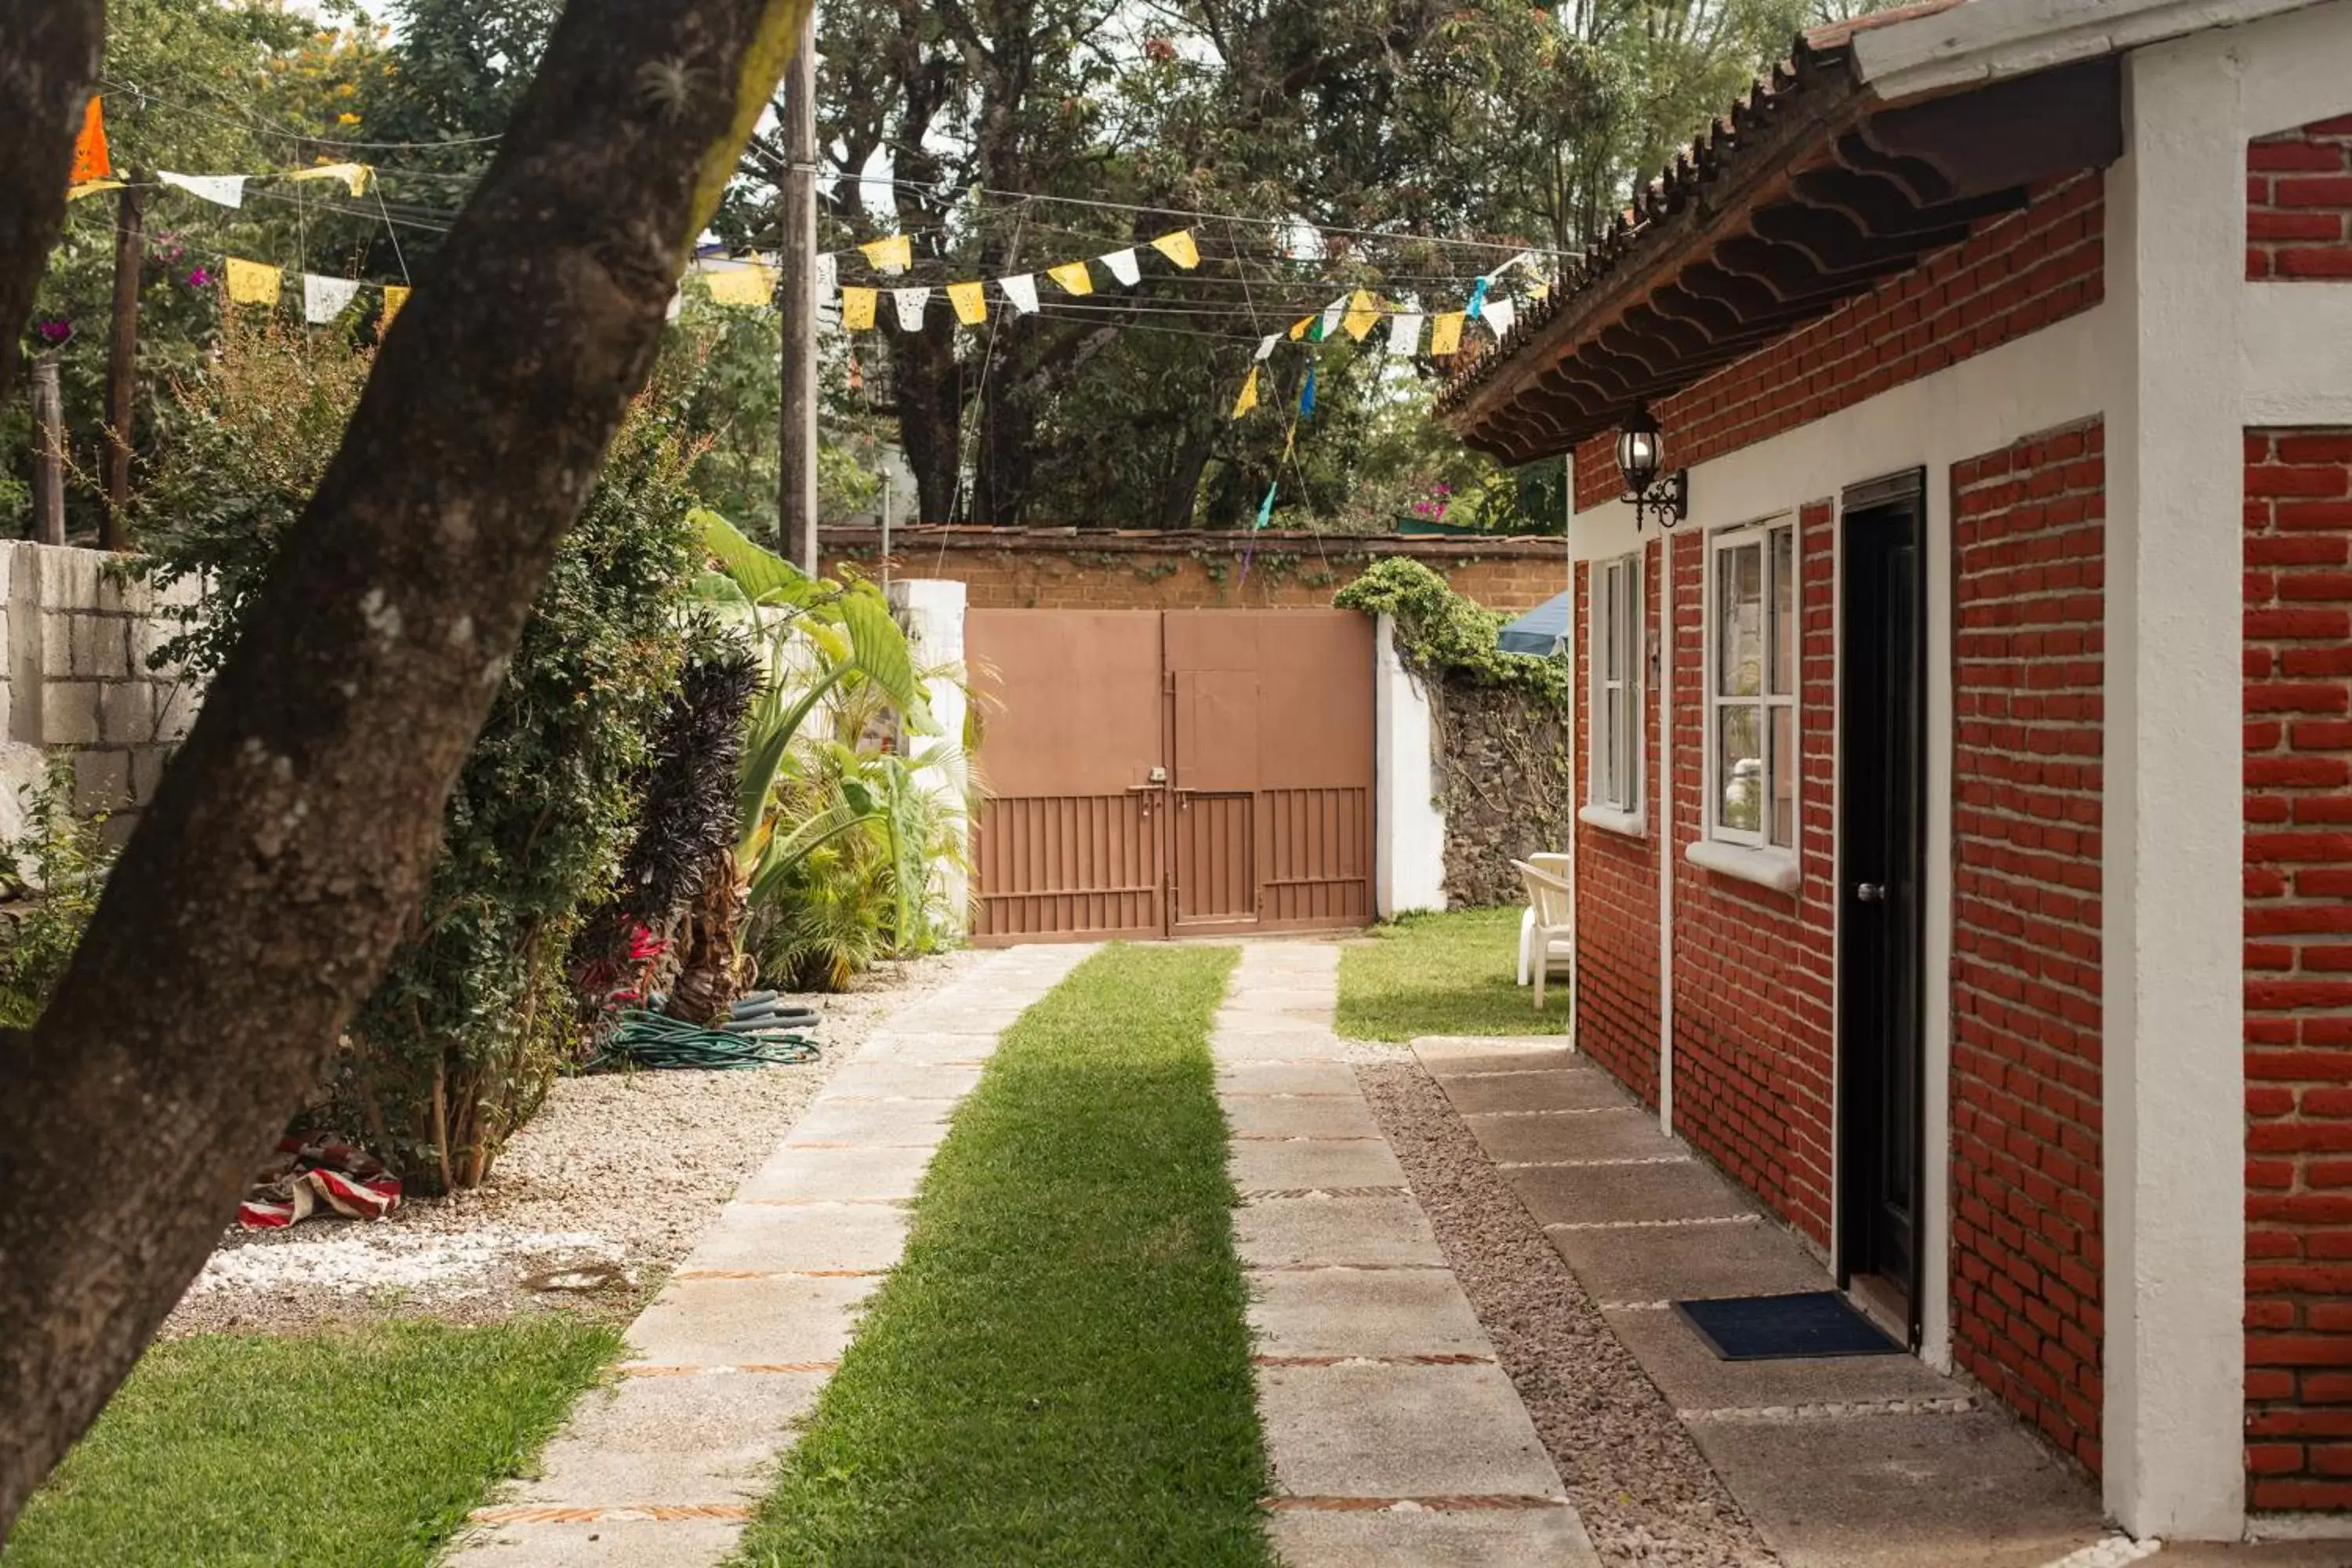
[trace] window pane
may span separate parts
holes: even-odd
[[[1616,805],[1622,802],[1623,795],[1621,766],[1622,722],[1623,687],[1611,687],[1605,693],[1603,745],[1601,758],[1602,778],[1600,797],[1603,804]]]
[[[1622,679],[1621,658],[1622,633],[1620,618],[1621,581],[1624,569],[1622,563],[1612,563],[1606,569],[1604,600],[1600,624],[1604,649],[1604,679],[1612,681]]]
[[[1779,706],[1770,710],[1771,775],[1772,779],[1772,826],[1769,840],[1777,846],[1795,847],[1795,821],[1797,752],[1793,733],[1793,707]]]
[[[1793,557],[1793,530],[1783,528],[1770,533],[1773,622],[1771,632],[1772,660],[1770,689],[1774,694],[1792,694],[1797,667],[1797,618],[1795,613],[1795,566]]]
[[[1758,832],[1762,827],[1765,784],[1761,731],[1763,711],[1756,705],[1726,705],[1718,709],[1718,751],[1717,782],[1720,798],[1718,821],[1722,826],[1744,832]]]
[[[1718,552],[1717,653],[1718,693],[1727,696],[1753,696],[1762,691],[1764,640],[1763,554],[1760,542],[1752,542]]]

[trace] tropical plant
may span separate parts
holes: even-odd
[[[715,514],[702,513],[706,544],[725,572],[705,580],[706,595],[751,626],[763,650],[767,680],[749,716],[738,795],[740,835],[708,879],[682,941],[685,955],[669,1008],[683,1017],[709,1018],[743,983],[746,919],[761,972],[780,984],[835,988],[879,957],[929,950],[940,942],[933,870],[961,850],[936,791],[920,775],[950,761],[951,749],[935,742],[911,759],[902,752],[901,736],[929,737],[936,728],[924,696],[928,681],[879,590],[868,581],[814,581]]]

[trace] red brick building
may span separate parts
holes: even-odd
[[[1514,461],[1574,452],[1580,792],[1576,1039],[1813,1247],[1834,1279],[1908,1326],[1917,1354],[1974,1380],[2102,1481],[2116,1520],[2137,1534],[2345,1533],[2352,1499],[2352,3],[1943,0],[1816,32],[1674,167],[1549,299],[1447,385],[1440,413],[1475,445]],[[1615,437],[1644,408],[1687,484],[1687,511],[1669,528],[1623,504]]]

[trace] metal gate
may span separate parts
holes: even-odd
[[[979,763],[987,795],[975,832],[978,896],[974,934],[981,943],[1341,928],[1367,923],[1372,916],[1373,656],[1370,620],[1350,611],[972,611],[966,621],[967,650],[985,728]]]

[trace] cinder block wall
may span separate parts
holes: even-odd
[[[21,821],[20,788],[38,782],[47,752],[64,749],[75,757],[77,810],[110,813],[110,837],[126,837],[142,805],[152,796],[169,753],[193,721],[199,694],[193,686],[150,668],[150,656],[177,629],[170,610],[194,598],[193,581],[163,596],[125,574],[119,558],[103,552],[18,542],[0,546],[0,635],[8,654],[0,691],[0,832],[15,834]]]

